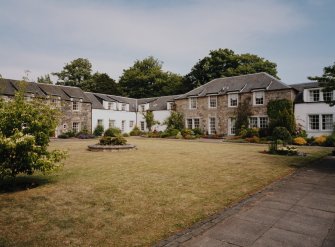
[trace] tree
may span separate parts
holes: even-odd
[[[42,75],[41,77],[37,77],[37,83],[52,84],[53,84],[53,83],[50,78],[50,75],[48,74],[44,75],[44,76]]]
[[[152,127],[156,124],[159,124],[159,122],[154,119],[154,115],[152,111],[147,111],[144,113],[143,114],[146,124],[147,127],[150,132],[152,131]]]
[[[184,128],[185,127],[184,118],[183,114],[179,112],[171,111],[171,113],[169,117],[164,121],[164,124],[167,125],[167,129],[176,129],[180,131],[182,131]]]
[[[244,100],[237,108],[237,114],[235,126],[236,130],[236,134],[239,135],[242,129],[244,129],[248,128],[249,124],[249,118],[252,114],[251,113],[251,98],[249,97],[245,99]]]
[[[119,86],[108,74],[96,72],[92,77],[86,84],[84,88],[88,91],[97,93],[101,93],[115,95],[119,95],[121,94]]]
[[[270,100],[267,106],[267,114],[269,118],[270,121],[269,126],[271,132],[276,127],[284,127],[288,130],[290,134],[294,134],[296,132],[296,128],[295,119],[293,108],[293,103],[290,101],[286,99],[281,99],[277,100]]]
[[[312,77],[308,77],[308,79],[313,80],[319,82],[320,86],[323,87],[323,91],[326,92],[333,92],[335,89],[335,61],[334,64],[331,66],[325,67],[323,70],[323,75],[319,77],[318,76]],[[335,105],[335,101],[334,94],[332,98],[329,97],[324,100],[331,106],[333,106]]]
[[[54,75],[58,77],[57,83],[55,84],[60,85],[72,86],[81,87],[79,88],[85,89],[90,82],[88,81],[91,79],[92,75],[92,66],[88,59],[80,58],[79,58],[72,61],[64,66],[62,71],[60,72],[53,72],[52,75]]]
[[[164,72],[162,69],[162,62],[157,59],[153,57],[149,57],[142,60],[136,60],[133,66],[129,68],[124,70],[123,75],[120,77],[119,84],[124,94],[129,97],[143,98],[175,94],[179,93],[181,84],[182,78],[181,76],[170,72]]]
[[[28,102],[24,100],[24,94],[21,90],[12,101],[0,101],[0,180],[8,176],[14,177],[20,173],[24,173],[30,175],[38,170],[44,173],[50,171],[57,169],[61,166],[59,162],[67,155],[63,152],[58,150],[48,151],[49,136],[55,129],[58,123],[60,114],[58,110],[51,108],[41,100],[36,99]]]
[[[227,49],[219,49],[210,51],[209,55],[200,60],[195,64],[191,70],[191,72],[184,77],[183,88],[185,92],[204,84],[214,79],[224,77],[228,77],[260,72],[266,72],[271,75],[278,78],[277,73],[276,64],[258,56],[249,53],[243,54],[235,54],[233,50]]]

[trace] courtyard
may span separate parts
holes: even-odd
[[[266,145],[222,143],[136,138],[128,138],[128,142],[137,145],[138,150],[125,152],[87,152],[87,145],[94,143],[98,140],[53,140],[49,148],[68,150],[69,155],[62,170],[46,176],[18,177],[18,184],[28,182],[37,185],[27,189],[12,191],[0,190],[0,246],[149,246],[239,201],[274,181],[294,172],[297,168],[329,153],[331,149],[318,147],[299,147],[300,151],[307,153],[307,157],[267,155],[261,152],[268,149]]]

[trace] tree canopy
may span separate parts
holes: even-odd
[[[43,75],[39,77],[37,77],[37,83],[52,84],[54,83],[52,82],[49,74],[47,74],[45,75],[43,77]]]
[[[8,176],[14,177],[20,173],[24,173],[30,175],[38,170],[44,172],[55,170],[60,167],[59,163],[65,156],[64,152],[56,150],[50,151],[47,149],[50,135],[55,129],[58,123],[60,113],[57,109],[53,109],[42,100],[35,99],[31,101],[25,101],[23,90],[17,94],[13,100],[7,101],[0,100],[0,180]]]
[[[121,94],[119,86],[119,84],[115,82],[115,80],[111,78],[108,74],[96,72],[92,75],[91,79],[87,82],[83,89],[91,92],[108,94],[115,95],[119,95]]]
[[[241,75],[260,72],[266,72],[271,75],[278,78],[276,64],[258,56],[253,54],[248,53],[244,54],[235,54],[233,50],[227,49],[219,49],[210,51],[209,55],[198,61],[192,68],[190,73],[186,75],[183,85],[183,89],[185,92],[204,84],[216,78],[236,76]]]
[[[72,61],[64,66],[62,71],[58,72],[53,72],[52,75],[54,75],[58,77],[57,83],[55,84],[59,85],[74,86],[79,87],[84,89],[91,78],[92,76],[92,66],[89,60],[83,58],[79,58]]]
[[[323,74],[322,76],[308,77],[308,79],[313,80],[319,82],[320,86],[323,87],[323,91],[327,92],[331,92],[335,90],[335,61],[334,64],[331,66],[325,67],[323,70]],[[327,98],[326,101],[330,106],[334,106],[335,105],[335,101],[334,94],[332,98]]]
[[[162,69],[162,62],[157,59],[153,57],[149,57],[142,60],[136,60],[133,66],[125,70],[120,78],[119,83],[124,95],[130,97],[142,98],[159,96],[175,94],[180,92],[180,88],[182,80],[182,78],[180,75],[169,72],[164,72]]]

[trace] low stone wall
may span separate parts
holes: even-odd
[[[120,145],[103,145],[96,144],[92,145],[89,145],[88,148],[89,151],[95,151],[99,152],[104,151],[115,152],[122,151],[137,150],[136,146],[132,144]]]

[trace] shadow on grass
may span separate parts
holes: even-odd
[[[19,176],[21,177],[11,178],[5,178],[4,180],[0,180],[0,194],[8,193],[12,193],[25,190],[33,189],[35,188],[52,182],[49,178],[45,177],[33,176]]]

